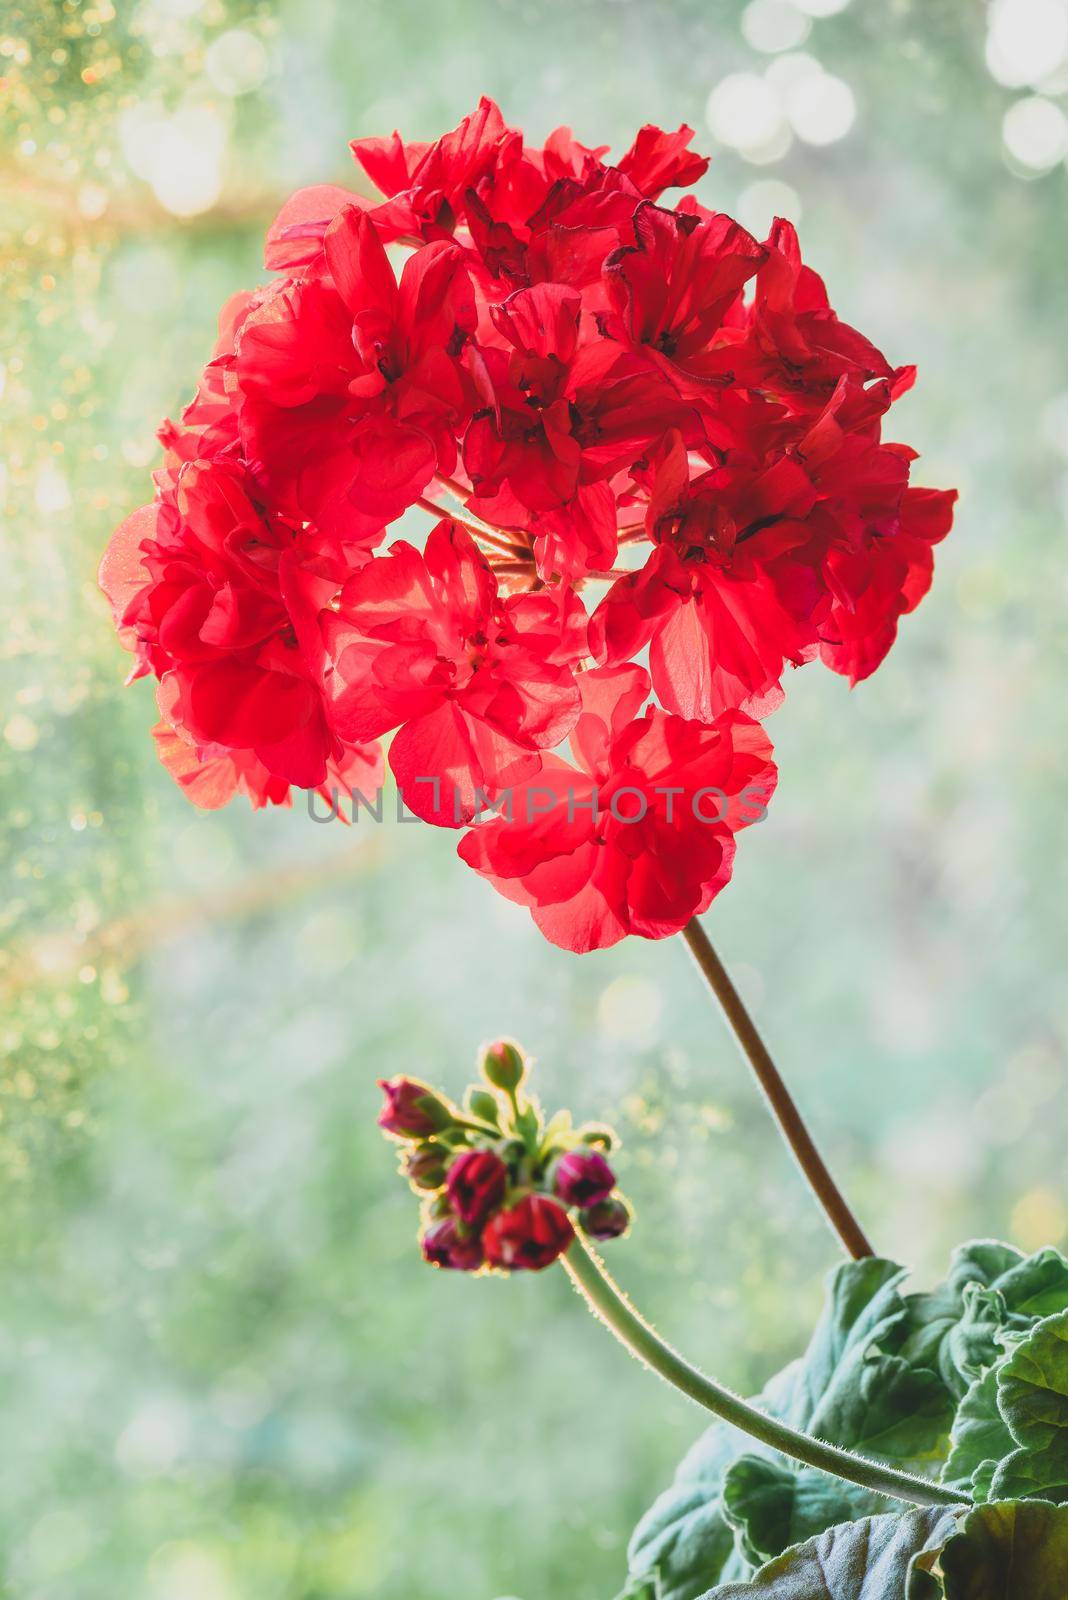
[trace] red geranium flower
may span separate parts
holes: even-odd
[[[234,369],[241,392],[241,431],[252,472],[277,504],[338,537],[374,546],[388,523],[416,500],[438,470],[449,474],[456,461],[456,438],[470,414],[470,385],[458,358],[476,323],[473,294],[458,247],[443,241],[411,255],[398,282],[368,214],[350,205],[340,212],[325,233],[323,254],[327,276],[281,282],[241,329]]]
[[[378,781],[379,753],[361,740],[346,747],[327,721],[322,692],[325,654],[314,618],[317,600],[323,604],[341,581],[338,563],[318,556],[314,538],[262,510],[251,496],[245,475],[237,463],[222,456],[214,462],[192,461],[161,477],[160,500],[134,513],[116,532],[101,565],[100,582],[111,601],[121,636],[136,656],[135,677],[150,671],[161,679],[160,704],[165,723],[185,746],[161,734],[160,752],[182,786],[219,802],[228,785],[276,802],[287,798],[289,784],[316,789],[347,764],[363,780]],[[213,781],[196,784],[189,751],[214,768]],[[240,775],[231,762],[239,754]]]
[[[166,452],[154,505],[133,514],[116,534],[100,572],[123,641],[159,680],[159,753],[191,799],[215,806],[241,791],[256,805],[289,803],[290,787],[374,789],[381,769],[377,737],[394,731],[390,762],[412,811],[440,825],[462,826],[496,803],[501,814],[466,836],[460,852],[560,944],[585,950],[632,933],[662,938],[707,904],[728,877],[746,784],[771,788],[770,746],[749,719],[778,705],[785,668],[819,658],[855,683],[876,668],[931,581],[934,545],[949,531],[955,495],[911,486],[912,450],[882,439],[884,415],[915,378],[838,317],[788,222],[777,220],[763,243],[689,194],[673,205],[663,195],[704,175],[688,129],[643,128],[618,159],[560,127],[535,146],[487,99],[434,142],[358,138],[351,151],[382,194],[372,200],[330,183],[291,195],[267,232],[266,267],[285,276],[228,301],[192,403],[159,431]],[[451,518],[374,556],[396,518],[416,506],[434,512],[444,494],[457,502]],[[702,789],[724,791],[725,816],[692,813]],[[588,617],[583,591],[603,578],[612,585]],[[571,734],[575,766],[551,752]],[[411,252],[397,276],[385,247]]]
[[[753,388],[769,390],[792,409],[801,412],[821,409],[844,376],[859,385],[875,380],[897,381],[912,370],[891,368],[883,354],[867,338],[838,318],[830,304],[823,278],[802,262],[796,231],[789,222],[776,218],[765,246],[766,257],[757,274],[754,300],[744,324],[744,341],[735,352],[734,369],[738,380]]]
[[[816,500],[815,488],[796,456],[773,455],[770,461],[736,456],[694,478],[683,441],[675,435],[653,480],[646,524],[655,548],[643,568],[616,581],[591,622],[591,646],[599,659],[618,663],[649,645],[653,682],[664,704],[679,715],[707,720],[732,707],[763,716],[781,700],[779,681],[786,660],[799,663],[816,650],[817,629],[813,614],[821,590],[786,556],[811,538],[804,521]]]
[[[410,809],[430,822],[456,827],[468,821],[504,787],[530,777],[540,766],[539,750],[560,743],[579,714],[579,695],[570,663],[585,652],[585,611],[574,594],[562,595],[563,607],[548,594],[501,596],[495,574],[467,531],[445,519],[430,534],[424,554],[403,541],[367,563],[343,588],[339,613],[326,621],[335,664],[334,727],[348,740],[362,743],[398,727],[388,759]]]
[[[606,325],[622,340],[644,348],[677,382],[681,371],[692,377],[723,376],[723,363],[706,355],[729,310],[737,303],[742,286],[757,272],[767,252],[745,229],[728,217],[700,210],[669,212],[647,202],[636,209],[633,221],[635,246],[614,251],[606,260],[604,271],[613,312]]]
[[[676,932],[707,907],[731,875],[735,831],[762,817],[776,779],[769,739],[754,721],[734,712],[709,725],[672,716],[654,707],[637,716],[651,689],[647,672],[633,665],[585,671],[579,679],[583,710],[570,739],[579,767],[548,756],[535,781],[512,792],[506,813],[469,831],[459,843],[459,854],[507,898],[529,907],[534,920],[551,942],[578,952],[611,945],[630,932],[657,939]]]
[[[541,1270],[550,1265],[568,1248],[574,1237],[574,1229],[566,1212],[552,1200],[539,1194],[530,1194],[513,1207],[494,1216],[487,1225],[482,1236],[482,1245],[487,1263],[508,1270]]]
[[[479,1224],[503,1202],[508,1182],[508,1170],[502,1159],[492,1150],[474,1149],[462,1152],[453,1160],[448,1171],[446,1187],[449,1200],[456,1215],[469,1224]]]
[[[530,512],[553,510],[573,500],[581,483],[593,483],[631,464],[672,425],[681,426],[686,410],[657,372],[584,327],[581,293],[564,285],[541,284],[514,293],[502,304],[491,308],[494,325],[508,349],[482,351],[491,404],[476,416],[465,436],[464,465],[475,492],[475,511],[507,485],[519,506]]]
[[[569,1205],[588,1207],[608,1198],[615,1186],[615,1176],[605,1157],[598,1151],[590,1149],[575,1149],[565,1152],[556,1162],[552,1170],[552,1184],[555,1195]]]
[[[476,1271],[484,1264],[483,1245],[477,1234],[464,1227],[455,1217],[445,1217],[429,1226],[422,1237],[421,1244],[424,1259],[430,1264],[447,1270]]]

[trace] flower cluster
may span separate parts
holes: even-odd
[[[382,199],[326,184],[295,193],[267,233],[268,285],[233,297],[222,314],[218,344],[179,423],[165,423],[155,499],[119,527],[100,574],[135,669],[159,679],[159,754],[196,804],[216,806],[241,791],[256,805],[288,803],[291,787],[366,793],[381,780],[380,738],[392,734],[388,762],[411,810],[437,826],[462,830],[460,857],[531,914],[550,940],[580,951],[632,934],[664,938],[706,907],[730,875],[736,831],[761,813],[775,783],[770,745],[758,722],[781,701],[784,669],[818,658],[854,683],[874,671],[931,581],[934,545],[949,531],[955,494],[910,485],[911,449],[882,440],[883,415],[914,379],[832,311],[822,280],[802,263],[793,226],[779,219],[764,242],[689,195],[672,205],[663,194],[699,180],[708,162],[688,149],[692,130],[645,127],[618,160],[558,129],[536,147],[487,100],[433,144],[359,138],[351,151]],[[419,543],[394,536],[396,520],[418,506],[434,520]]]
[[[479,1067],[485,1083],[469,1087],[462,1111],[416,1079],[399,1077],[380,1083],[385,1099],[378,1126],[402,1143],[401,1171],[424,1200],[421,1242],[424,1259],[438,1267],[466,1271],[541,1270],[566,1251],[574,1236],[573,1212],[584,1233],[600,1241],[624,1235],[630,1223],[630,1209],[615,1189],[615,1176],[605,1156],[615,1142],[609,1129],[592,1125],[574,1129],[567,1113],[559,1113],[546,1124],[536,1101],[523,1092],[529,1063],[512,1041],[498,1041],[483,1050]]]

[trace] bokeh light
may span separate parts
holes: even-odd
[[[799,8],[812,18],[824,18],[833,16],[845,10],[850,3],[850,0],[794,0]]]
[[[828,145],[846,136],[853,126],[856,116],[856,103],[852,89],[845,81],[829,73],[823,71],[802,75],[784,91],[784,109],[795,134],[806,143],[817,146]]]
[[[804,43],[811,29],[811,19],[791,0],[750,0],[742,16],[742,31],[746,40],[753,48],[762,52],[771,53],[795,49]]]
[[[1068,119],[1060,106],[1039,96],[1030,96],[1015,102],[1006,112],[1002,124],[1002,135],[1006,149],[1021,165],[1038,172],[1048,171],[1068,154]]]
[[[998,82],[1010,87],[1037,85],[1047,76],[1057,70],[1068,55],[1068,0],[993,0],[989,10],[986,57],[989,70]]]
[[[766,79],[755,73],[744,72],[728,75],[711,91],[706,108],[706,121],[711,132],[720,142],[736,149],[750,160],[776,159],[788,147],[789,134],[780,98]]]

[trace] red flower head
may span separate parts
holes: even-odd
[[[449,1124],[453,1116],[446,1103],[426,1084],[419,1080],[398,1076],[388,1080],[379,1080],[378,1085],[383,1091],[385,1102],[377,1118],[378,1125],[384,1131],[404,1139],[420,1139],[428,1137]]]
[[[577,952],[608,946],[631,932],[658,939],[680,930],[691,917],[704,910],[730,877],[736,831],[763,816],[776,779],[769,741],[758,724],[734,712],[707,726],[653,709],[636,715],[649,694],[649,677],[639,666],[590,670],[580,675],[583,711],[571,738],[579,767],[548,756],[536,780],[512,793],[510,812],[470,830],[459,843],[459,854],[507,897],[528,906],[537,925],[552,942]]]
[[[934,547],[949,531],[955,495],[910,484],[914,451],[883,439],[884,416],[915,378],[838,317],[788,222],[776,220],[765,243],[692,197],[665,198],[705,174],[688,129],[643,128],[618,158],[560,128],[534,145],[486,98],[453,129],[430,143],[363,137],[351,149],[381,198],[320,184],[291,195],[268,230],[264,260],[275,281],[229,299],[192,403],[159,431],[165,454],[155,500],[119,528],[100,571],[122,641],[159,681],[159,754],[193,801],[215,807],[241,791],[256,805],[288,804],[292,787],[373,791],[381,779],[380,736],[393,734],[390,762],[411,811],[441,826],[479,825],[461,841],[462,857],[530,912],[550,940],[579,951],[632,934],[664,938],[709,904],[730,875],[736,830],[760,813],[774,779],[768,742],[754,723],[782,700],[785,669],[817,659],[855,682],[874,671],[931,582]],[[427,536],[389,526],[417,507],[436,516]],[[435,510],[445,494],[456,504],[443,522]]]
[[[344,738],[362,740],[400,727],[390,749],[390,764],[412,812],[444,826],[461,826],[504,787],[530,777],[541,766],[538,751],[563,739],[579,714],[579,695],[570,663],[585,649],[585,610],[572,594],[561,617],[539,595],[500,596],[496,576],[469,534],[453,522],[443,521],[430,533],[424,555],[403,541],[367,563],[343,588],[339,613],[327,623],[335,664],[334,726]]]
[[[539,1194],[530,1194],[513,1207],[494,1216],[483,1231],[482,1243],[487,1263],[506,1270],[540,1270],[552,1264],[568,1247],[574,1237],[574,1230],[566,1212],[552,1200]]]
[[[614,1190],[614,1177],[599,1149],[614,1147],[615,1137],[609,1128],[590,1124],[573,1131],[567,1111],[546,1119],[537,1101],[526,1096],[524,1088],[529,1062],[521,1049],[508,1040],[483,1048],[479,1065],[484,1079],[500,1091],[490,1095],[482,1084],[471,1084],[464,1099],[471,1117],[455,1117],[445,1101],[414,1080],[397,1079],[386,1085],[387,1107],[379,1121],[387,1131],[413,1141],[402,1153],[400,1170],[414,1189],[423,1192],[423,1252],[428,1261],[472,1271],[484,1264],[499,1271],[545,1267],[557,1258],[574,1237],[568,1207],[580,1208],[581,1225],[596,1237],[607,1239],[625,1232],[631,1216],[625,1201]],[[439,1140],[408,1132],[416,1123],[429,1134],[428,1122],[452,1117],[451,1127]],[[508,1197],[522,1196],[505,1209]]]
[[[554,1164],[552,1178],[554,1194],[568,1205],[588,1207],[608,1197],[615,1185],[615,1176],[605,1157],[593,1149],[575,1149],[565,1153]]]
[[[423,1256],[428,1263],[444,1269],[464,1271],[476,1271],[483,1265],[485,1257],[482,1243],[477,1235],[467,1229],[453,1217],[447,1217],[430,1225],[422,1236],[421,1245]]]
[[[500,1205],[504,1198],[508,1182],[508,1170],[501,1158],[489,1149],[473,1149],[460,1153],[449,1167],[446,1186],[447,1193],[454,1212],[464,1223],[479,1224]]]
[[[470,385],[458,358],[475,324],[475,302],[458,247],[446,242],[433,244],[408,259],[398,284],[374,226],[365,213],[350,205],[339,212],[325,233],[323,252],[326,275],[281,283],[241,329],[234,369],[242,397],[239,423],[252,472],[278,505],[342,538],[374,545],[389,522],[417,499],[436,471],[451,472],[456,459],[456,439],[471,412]]]

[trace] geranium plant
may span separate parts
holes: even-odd
[[[164,423],[154,499],[123,522],[103,559],[100,578],[137,675],[158,679],[158,754],[194,804],[288,805],[296,787],[335,807],[379,804],[383,749],[407,811],[458,836],[458,855],[567,952],[682,933],[845,1252],[808,1351],[747,1403],[668,1347],[607,1275],[593,1244],[626,1236],[632,1213],[616,1187],[612,1131],[541,1113],[522,1048],[507,1039],[483,1048],[479,1079],[458,1102],[415,1078],[385,1081],[381,1124],[421,1205],[421,1252],[436,1268],[505,1274],[562,1263],[599,1319],[642,1361],[717,1417],[633,1536],[626,1593],[651,1599],[839,1600],[1064,1600],[1068,1592],[1068,1263],[1052,1248],[1026,1259],[1004,1244],[964,1245],[935,1292],[907,1294],[904,1270],[878,1257],[830,1173],[699,919],[730,879],[738,833],[765,818],[777,777],[765,720],[782,701],[787,670],[816,660],[855,683],[875,671],[932,580],[934,547],[950,529],[955,493],[912,484],[913,450],[883,439],[884,417],[915,378],[836,315],[789,222],[777,219],[765,241],[686,194],[708,165],[690,149],[691,130],[644,127],[618,160],[559,129],[535,147],[488,100],[433,144],[363,137],[351,149],[380,198],[328,184],[295,193],[266,233],[268,283],[226,304],[215,350],[180,421]]]

